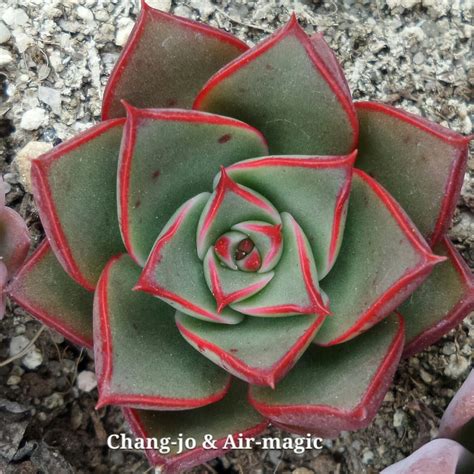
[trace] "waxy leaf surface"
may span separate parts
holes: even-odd
[[[46,240],[44,240],[38,248],[14,277],[7,289],[7,293],[20,305],[45,324],[51,327],[73,342],[81,346],[92,347],[92,321],[93,293],[89,292],[72,280],[59,263]]]
[[[124,133],[124,142],[121,152],[119,171],[119,220],[124,241],[129,253],[136,262],[143,265],[160,231],[176,209],[188,199],[204,191],[211,191],[213,178],[221,166],[227,166],[237,161],[264,154],[267,149],[264,139],[258,131],[236,120],[193,111],[173,110],[141,110],[127,106],[128,113]]]
[[[378,322],[397,307],[430,273],[434,264],[442,260],[432,254],[428,246],[404,212],[388,193],[365,173],[357,170],[353,176],[348,215],[341,251],[333,269],[326,279],[321,282],[323,290],[328,294],[331,306],[332,316],[326,320],[316,337],[315,342],[322,345],[329,345],[343,342],[356,336]]]
[[[140,276],[140,269],[127,254],[114,258],[108,263],[102,274],[97,287],[94,302],[94,347],[99,390],[99,405],[116,404],[140,408],[175,409],[189,409],[212,403],[222,398],[228,389],[230,378],[228,374],[204,358],[196,357],[195,351],[184,340],[176,327],[174,316],[175,310],[165,303],[149,295],[131,290]]]
[[[324,318],[313,315],[302,315],[284,318],[264,318],[248,317],[238,325],[234,326],[212,324],[192,318],[178,312],[176,316],[177,325],[183,336],[202,354],[236,376],[252,384],[274,386],[293,366],[309,344],[320,326]]]
[[[273,389],[265,387],[251,387],[250,400],[257,410],[273,422],[291,427],[303,432],[309,432],[324,437],[333,437],[338,435],[341,430],[354,430],[367,426],[379,408],[397,366],[403,346],[403,320],[394,315],[386,319],[359,337],[346,343],[326,348],[310,346],[287,376]]]
[[[386,105],[367,102],[356,103],[360,124],[360,133],[356,166],[367,172],[386,188],[401,205],[424,236],[434,244],[448,228],[460,192],[466,164],[469,139],[419,117]]]
[[[37,159],[32,161],[32,181],[35,199],[42,222],[55,255],[71,277],[86,289],[93,290],[103,268],[111,256],[124,251],[119,229],[116,209],[117,167],[122,133],[123,119],[118,119],[101,123],[55,148],[50,152]]]
[[[247,385],[237,380],[233,380],[228,394],[220,401],[208,406],[191,410],[176,412],[165,412],[145,410],[125,410],[124,412],[136,436],[143,438],[162,438],[169,437],[173,440],[190,438],[197,440],[197,449],[187,450],[180,454],[177,453],[178,446],[169,445],[172,451],[168,454],[161,454],[156,451],[150,450],[145,451],[151,464],[156,467],[160,467],[165,474],[178,474],[192,467],[205,462],[230,450],[230,444],[224,447],[229,438],[233,438],[237,443],[240,436],[244,439],[257,436],[265,429],[268,423],[247,403]],[[203,449],[203,444],[206,439],[204,435],[211,435],[216,449]]]
[[[120,102],[123,98],[135,106],[145,108],[155,107],[164,108],[171,107],[190,108],[197,93],[202,86],[213,73],[249,48],[244,43],[227,33],[187,19],[171,15],[152,8],[142,1],[142,10],[129,39],[112,73],[107,85],[104,97],[102,115],[104,119],[125,116],[125,111]]]
[[[205,281],[203,263],[198,257],[196,247],[196,232],[198,221],[211,193],[202,193],[189,200],[178,209],[164,228],[157,240],[143,271],[136,289],[150,293],[162,299],[177,309],[196,318],[228,324],[236,324],[242,320],[243,316],[228,308],[223,308],[219,313],[216,302]]]
[[[266,136],[272,154],[332,155],[349,154],[355,147],[358,126],[354,108],[350,100],[332,76],[324,61],[316,54],[310,39],[298,24],[294,15],[287,25],[267,39],[242,55],[214,75],[200,92],[194,104],[194,108],[237,118],[256,127]]]

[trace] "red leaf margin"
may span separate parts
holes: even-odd
[[[216,402],[223,398],[229,390],[231,383],[231,376],[224,389],[206,398],[188,400],[177,398],[171,398],[138,394],[125,394],[112,391],[111,384],[113,370],[112,341],[107,293],[108,283],[112,266],[127,254],[121,254],[111,258],[105,267],[99,279],[94,297],[94,347],[95,367],[98,383],[99,398],[96,409],[109,405],[119,405],[142,409],[179,410],[196,408]]]
[[[203,87],[196,97],[192,109],[200,109],[205,98],[210,91],[220,82],[270,49],[276,44],[287,36],[293,34],[297,38],[304,48],[309,58],[334,93],[348,117],[354,133],[353,143],[351,149],[357,148],[358,140],[359,125],[353,102],[348,100],[347,91],[341,88],[338,82],[338,78],[333,76],[328,66],[329,62],[324,60],[316,51],[314,44],[299,24],[294,12],[287,24],[264,40],[232,61],[215,73]]]
[[[319,316],[283,357],[278,360],[272,367],[263,369],[258,367],[251,367],[231,352],[227,352],[218,346],[200,337],[176,321],[177,327],[185,339],[202,353],[210,352],[214,354],[222,361],[225,366],[225,370],[237,377],[251,384],[274,387],[278,381],[282,379],[291,369],[301,355],[309,345],[317,331],[325,320],[325,316]]]
[[[66,325],[54,315],[42,310],[28,303],[16,290],[16,282],[22,278],[24,274],[26,274],[36,265],[42,260],[50,249],[50,246],[47,239],[44,239],[39,246],[21,268],[7,287],[6,292],[10,298],[46,325],[53,328],[72,342],[77,345],[89,349],[93,349],[93,340],[84,338],[84,336],[78,333]]]
[[[474,310],[474,278],[468,266],[448,237],[444,236],[442,242],[446,249],[449,257],[462,280],[465,286],[465,295],[451,310],[446,317],[426,330],[411,341],[406,344],[402,357],[409,357],[423,350],[430,345],[434,343],[445,334],[459,324],[469,312]]]
[[[125,118],[121,118],[102,122],[79,134],[67,141],[59,145],[52,150],[32,161],[31,172],[33,192],[40,215],[42,224],[44,228],[54,254],[65,270],[79,285],[90,291],[95,290],[95,285],[86,279],[74,258],[71,249],[69,245],[51,195],[50,196],[47,174],[49,169],[53,162],[61,158],[61,156],[96,138],[114,127],[122,126],[125,122]]]
[[[382,103],[367,101],[354,102],[355,109],[364,109],[383,113],[394,118],[407,123],[457,148],[458,148],[458,155],[452,164],[450,173],[444,193],[445,197],[443,200],[439,215],[432,234],[426,238],[428,242],[432,247],[439,242],[448,229],[451,222],[463,182],[464,174],[467,165],[468,153],[468,145],[474,136],[463,136],[447,128],[411,113]]]
[[[250,48],[245,43],[231,34],[211,27],[205,24],[181,17],[176,16],[154,8],[147,4],[145,0],[141,0],[141,8],[140,13],[128,40],[122,51],[120,56],[115,65],[108,80],[104,93],[101,116],[103,120],[108,120],[111,106],[118,81],[123,71],[128,65],[130,58],[133,54],[150,17],[154,19],[158,18],[162,21],[166,21],[176,23],[183,27],[192,29],[226,42],[232,44],[243,52]]]
[[[145,450],[145,454],[150,464],[155,467],[163,469],[162,473],[171,474],[177,474],[222,455],[232,450],[229,448],[223,448],[227,438],[216,440],[215,444],[218,449],[206,450],[202,446],[190,451],[182,453],[171,458],[162,456],[154,450]],[[122,411],[134,434],[138,438],[145,438],[149,437],[137,411],[132,409],[123,408]],[[255,437],[262,433],[268,427],[268,421],[265,420],[259,424],[246,430],[241,433],[244,439]]]
[[[354,408],[347,410],[324,405],[268,405],[255,399],[249,390],[249,401],[253,407],[273,424],[287,431],[303,434],[310,432],[316,435],[329,438],[337,437],[341,431],[352,431],[366,427],[375,416],[381,404],[391,382],[402,354],[404,342],[404,322],[401,315],[395,313],[398,318],[399,328],[385,355],[360,402]],[[286,421],[284,417],[290,417],[295,416],[316,419],[318,423],[310,428],[295,425]]]

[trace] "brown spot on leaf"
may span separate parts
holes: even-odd
[[[274,68],[271,64],[267,64],[266,63],[265,68],[270,71],[273,70],[274,70]]]
[[[141,201],[142,200],[138,199],[137,200],[135,203],[134,208],[139,208],[141,205]]]
[[[224,134],[218,139],[218,143],[221,144],[227,143],[227,142],[231,140],[232,137],[231,134]]]
[[[155,180],[159,177],[161,173],[160,170],[155,170],[157,171],[154,171],[152,175],[152,179]]]
[[[173,98],[171,98],[166,101],[166,107],[175,107],[177,104],[177,99]]]
[[[232,353],[234,353],[238,352],[238,349],[234,348],[232,348],[228,350]]]

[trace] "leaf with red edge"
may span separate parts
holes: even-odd
[[[252,438],[260,434],[269,425],[248,403],[246,394],[247,385],[237,380],[233,380],[231,387],[225,398],[214,404],[196,409],[177,412],[169,412],[134,410],[124,410],[125,415],[131,426],[132,430],[137,438],[155,438],[159,439],[168,438],[175,440],[181,437],[195,439],[198,447],[178,454],[178,446],[169,445],[171,452],[167,455],[154,450],[145,451],[151,465],[161,469],[160,472],[168,474],[177,474],[223,454],[231,449],[230,440],[234,440]],[[211,435],[217,449],[210,449],[203,446],[206,434]]]
[[[267,137],[271,154],[315,154],[336,155],[350,153],[356,146],[358,131],[358,122],[352,102],[327,64],[316,51],[310,40],[293,15],[287,25],[265,40],[217,72],[207,83],[196,98],[193,108],[238,118],[258,128]]]
[[[229,389],[230,376],[206,359],[195,357],[195,352],[181,337],[174,320],[175,309],[155,298],[132,290],[140,274],[140,269],[128,255],[122,255],[111,259],[103,271],[97,286],[94,301],[94,350],[99,392],[98,406],[117,404],[138,408],[173,410],[191,409],[213,403],[221,399]]]
[[[234,225],[247,220],[256,220],[276,225],[281,223],[279,213],[268,199],[252,189],[235,183],[228,175],[226,170],[222,167],[216,187],[205,207],[200,218],[197,229],[197,249],[199,257],[203,259],[210,247],[216,243],[219,238]]]
[[[383,399],[398,364],[403,347],[403,319],[392,315],[359,337],[343,344],[326,348],[311,345],[287,376],[274,389],[252,386],[250,392],[250,401],[257,410],[271,421],[290,429],[325,437],[335,437],[343,430],[356,430],[367,426],[375,415]]]
[[[119,219],[122,235],[129,254],[142,266],[145,262],[158,234],[176,209],[188,199],[204,191],[212,190],[212,179],[222,165],[226,166],[240,160],[266,153],[267,147],[264,139],[260,133],[251,127],[236,120],[199,112],[179,110],[141,110],[127,105],[127,120],[124,131],[124,138],[119,167]]]
[[[465,316],[474,309],[474,280],[470,270],[449,239],[445,236],[434,248],[435,253],[444,256],[448,259],[436,266],[431,274],[426,280],[397,310],[405,317],[406,331],[406,345],[403,356],[409,356],[424,349],[429,345],[435,342],[443,335],[462,321]]]
[[[243,316],[228,308],[224,308],[218,313],[216,302],[208,288],[204,276],[203,265],[197,254],[196,247],[196,229],[201,214],[211,194],[203,193],[189,200],[178,209],[163,229],[157,240],[138,282],[135,289],[149,293],[160,298],[177,309],[197,318],[227,324],[236,324],[242,320]]]
[[[327,319],[315,339],[316,344],[331,345],[346,341],[356,336],[381,320],[396,308],[427,278],[436,263],[445,259],[433,255],[427,244],[395,200],[374,180],[359,170],[355,170],[344,237],[339,257],[333,269],[326,279],[321,282],[322,289],[328,294],[331,304],[332,317]]]
[[[470,374],[449,404],[441,420],[438,435],[441,438],[450,438],[460,443],[474,453],[474,370],[471,370]]]
[[[111,256],[124,251],[117,218],[117,167],[124,120],[119,119],[100,123],[58,146],[48,153],[32,161],[32,181],[35,199],[42,221],[53,251],[64,268],[75,281],[87,289],[93,290],[103,268]]]
[[[356,165],[372,176],[386,188],[401,205],[424,236],[433,244],[440,239],[449,226],[460,191],[467,162],[469,137],[464,137],[448,129],[422,118],[390,106],[369,102],[358,102],[356,106],[360,124],[359,150]]]
[[[303,229],[310,243],[320,279],[324,278],[336,261],[344,230],[353,166],[356,153],[345,156],[274,156],[251,159],[234,164],[225,170],[234,181],[258,192],[270,200],[279,212],[289,212]]]
[[[474,455],[454,441],[446,439],[435,439],[420,448],[408,457],[394,464],[383,470],[380,474],[472,474],[474,471]]]
[[[142,1],[142,9],[134,28],[111,75],[105,91],[102,112],[103,119],[124,116],[124,110],[119,101],[123,99],[138,107],[153,107],[158,108],[171,107],[190,108],[197,93],[208,78],[220,68],[248,49],[246,44],[229,34],[194,21],[168,14],[153,8]]]
[[[47,240],[44,240],[14,277],[7,288],[7,294],[21,306],[46,325],[51,327],[76,344],[87,347],[92,349],[92,320],[93,294],[82,287],[69,277],[55,257]]]
[[[286,375],[307,348],[323,321],[324,317],[313,315],[303,315],[284,318],[260,318],[248,317],[238,325],[231,326],[206,323],[177,312],[176,317],[178,328],[187,341],[202,354],[232,374],[252,384],[273,386]]]
[[[301,228],[292,216],[287,213],[282,213],[282,229],[284,245],[283,252],[279,263],[275,270],[275,276],[261,291],[254,296],[239,302],[231,303],[231,307],[244,314],[253,316],[280,317],[300,314],[314,314],[324,316],[329,314],[327,296],[320,290],[317,275],[317,271],[308,241]]]

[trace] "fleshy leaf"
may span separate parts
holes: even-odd
[[[273,269],[278,263],[281,257],[283,247],[281,227],[281,224],[273,225],[256,221],[246,221],[233,226],[232,229],[246,234],[252,241],[259,250],[262,260],[261,265],[259,269],[259,273],[264,273]]]
[[[154,107],[159,108],[171,107],[190,108],[198,91],[213,73],[248,49],[247,45],[231,35],[199,23],[154,9],[142,1],[142,10],[128,41],[112,73],[105,90],[102,113],[103,119],[123,116],[125,112],[120,102],[123,98],[138,108]]]
[[[335,437],[343,430],[356,430],[367,426],[375,415],[384,397],[397,366],[403,347],[403,319],[393,315],[359,337],[344,344],[325,348],[310,346],[287,376],[274,389],[252,386],[250,393],[250,401],[256,409],[271,421],[290,427],[298,427],[299,431],[312,433],[324,437]]]
[[[302,227],[310,243],[315,259],[320,280],[328,273],[336,259],[342,239],[345,223],[350,186],[355,153],[347,156],[329,157],[300,156],[268,157],[251,159],[234,164],[225,170],[233,180],[262,194],[281,212],[289,212]]]
[[[460,191],[466,166],[469,139],[422,118],[386,105],[368,102],[361,102],[356,104],[360,125],[359,149],[357,161],[357,167],[362,169],[372,176],[390,192],[406,211],[423,235],[433,244],[440,239],[449,226]]]
[[[441,420],[438,435],[441,438],[450,438],[460,443],[472,452],[474,451],[474,369],[470,374],[449,404]]]
[[[117,166],[124,119],[118,119],[101,123],[93,127],[56,147],[50,152],[32,161],[32,181],[35,199],[42,222],[53,250],[60,263],[73,279],[87,289],[93,290],[104,266],[112,256],[124,251],[123,245],[119,229],[116,209]]]
[[[69,277],[55,257],[46,238],[13,278],[6,291],[9,296],[39,320],[57,331],[76,344],[87,347],[92,349],[92,324],[93,294],[82,287]]]
[[[244,317],[227,307],[218,313],[216,302],[208,288],[205,281],[202,262],[198,257],[196,249],[196,227],[203,209],[211,193],[202,193],[189,200],[179,208],[164,227],[155,244],[137,285],[135,289],[147,292],[160,298],[177,309],[197,318],[227,324],[237,324]]]
[[[219,312],[228,305],[235,302],[241,301],[252,296],[262,290],[274,276],[273,272],[262,273],[238,271],[229,269],[221,265],[219,260],[216,256],[212,246],[208,251],[203,263],[204,274],[206,282],[217,303],[217,311]]]
[[[408,457],[396,463],[381,471],[381,474],[463,474],[472,474],[474,471],[474,455],[454,441],[446,439],[435,439],[420,448]]]
[[[316,344],[331,345],[346,341],[366,330],[389,314],[415,290],[427,277],[435,264],[445,259],[434,255],[413,224],[393,198],[374,180],[359,170],[355,170],[344,237],[339,257],[333,269],[326,279],[321,283],[331,302],[332,317],[327,319],[315,339]]]
[[[204,191],[212,190],[212,179],[222,165],[230,165],[236,161],[265,154],[267,147],[264,139],[260,133],[251,127],[236,120],[199,112],[179,110],[141,110],[127,106],[127,120],[124,131],[124,138],[119,167],[119,221],[124,241],[129,253],[136,262],[143,265],[160,231],[176,209],[188,199]]]
[[[291,153],[305,155],[319,154],[330,155],[348,154],[355,148],[358,130],[356,114],[352,103],[315,50],[309,39],[293,15],[288,24],[267,39],[242,55],[216,73],[207,83],[196,98],[193,108],[238,118],[262,131],[269,143],[270,153],[279,155]]]
[[[174,320],[175,310],[165,303],[149,295],[132,291],[141,270],[127,254],[112,258],[103,271],[97,286],[94,302],[94,348],[99,391],[99,406],[117,404],[139,408],[151,408],[169,410],[191,409],[213,403],[221,399],[229,388],[230,376],[205,359],[195,357],[195,353],[181,337]]]
[[[405,317],[406,333],[406,345],[403,356],[408,356],[420,351],[437,340],[460,322],[470,311],[474,310],[474,281],[470,270],[448,238],[444,237],[433,249],[437,254],[447,257],[447,260],[436,266],[431,274],[427,279],[397,310]]]
[[[230,231],[223,234],[216,242],[214,246],[214,250],[221,263],[227,267],[233,270],[237,270],[238,268],[235,261],[235,256],[238,249],[240,243],[248,237],[240,232]]]
[[[199,257],[203,259],[209,248],[215,244],[220,236],[230,229],[234,225],[240,222],[250,220],[257,220],[274,224],[280,224],[281,220],[277,210],[264,196],[253,190],[236,183],[228,176],[223,167],[219,175],[219,180],[216,187],[204,209],[197,227],[197,249]]]
[[[177,312],[176,317],[178,328],[189,343],[205,356],[232,374],[252,384],[273,386],[286,375],[306,349],[323,321],[324,317],[313,315],[303,315],[285,318],[259,318],[249,317],[237,326],[231,326],[206,323]]]
[[[262,291],[254,296],[243,301],[231,304],[231,307],[244,314],[255,316],[286,316],[300,314],[308,314],[325,315],[329,314],[326,296],[320,291],[314,259],[308,241],[301,228],[292,216],[287,213],[281,214],[283,226],[282,227],[284,246],[283,252],[278,266],[275,270],[275,276]]]
[[[225,445],[226,441],[233,439],[237,442],[241,434],[243,439],[258,436],[269,424],[247,403],[247,385],[237,380],[233,380],[231,387],[225,398],[214,404],[196,409],[177,412],[165,412],[145,410],[123,410],[137,438],[155,438],[159,439],[168,438],[175,440],[180,437],[184,439],[191,438],[197,440],[197,447],[192,450],[185,450],[182,454],[177,454],[178,446],[169,445],[171,452],[167,454],[161,454],[155,450],[149,450],[145,451],[151,465],[159,468],[163,474],[177,474],[223,454],[231,449],[231,444]],[[210,449],[203,446],[206,434],[211,435],[217,449]]]

